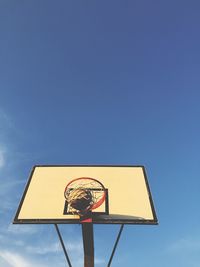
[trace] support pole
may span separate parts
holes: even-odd
[[[58,235],[59,239],[65,255],[66,259],[68,263],[69,267],[72,267],[71,263],[66,250],[62,237],[57,224],[54,224]]]
[[[119,231],[115,244],[113,248],[113,250],[109,261],[107,267],[110,267],[111,265],[112,260],[116,249],[121,235],[124,225],[125,224],[122,224]]]
[[[82,223],[82,233],[83,239],[84,257],[84,267],[94,267],[94,246],[93,229],[93,224],[89,222],[90,223]]]

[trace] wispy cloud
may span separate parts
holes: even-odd
[[[39,254],[41,255],[49,253],[56,253],[61,251],[62,250],[60,244],[57,242],[53,244],[49,244],[46,246],[37,246],[39,247],[33,246],[27,246],[26,248],[27,252],[33,253],[35,254]]]
[[[24,246],[25,251],[31,255],[35,255],[36,258],[42,256],[42,255],[46,256],[41,258],[46,258],[50,257],[55,259],[56,258],[60,255],[60,257],[64,257],[62,246],[57,238],[53,243],[51,239],[47,238],[46,240],[41,240],[40,244],[36,243],[33,246],[33,244]],[[83,241],[79,238],[72,238],[67,237],[67,240],[63,235],[63,240],[68,254],[72,262],[74,267],[79,267],[83,266]]]
[[[2,265],[6,267],[39,267],[64,266],[65,258],[64,260],[62,248],[59,242],[55,242],[52,244],[48,243],[48,241],[46,245],[41,245],[27,246],[26,242],[20,241],[14,241],[12,244],[12,249],[6,249],[4,248],[0,249],[0,266],[2,261],[7,263]],[[74,267],[79,267],[83,266],[83,250],[82,241],[78,241],[72,242],[66,242],[66,248]],[[105,260],[95,257],[95,265],[100,266],[105,265]],[[62,258],[63,262],[59,260]]]
[[[2,179],[0,179],[1,184],[0,191],[1,202],[0,203],[0,214],[5,214],[6,211],[6,213],[9,211],[13,210],[13,208],[16,208],[16,204],[19,201],[16,194],[16,190],[17,186],[24,184],[24,181],[16,180],[7,180],[8,178],[6,177]],[[16,201],[17,199],[17,202]]]
[[[33,225],[11,225],[13,224],[9,225],[8,229],[8,233],[9,232],[13,234],[21,235],[22,234],[27,234],[31,235],[36,233],[37,231],[38,233],[38,227]]]
[[[195,238],[181,238],[170,245],[167,250],[169,252],[177,253],[178,252],[184,253],[189,252],[199,252],[200,254],[200,240],[198,240]]]
[[[60,243],[58,242],[56,242],[52,244],[47,243],[46,245],[42,245],[36,246],[37,245],[31,246],[26,246],[26,248],[25,248],[27,252],[35,254],[41,254],[39,255],[50,253],[56,253],[62,251],[62,248]],[[77,255],[81,255],[83,252],[83,248],[82,241],[73,241],[71,242],[65,242],[65,246],[67,250],[68,251],[76,254]]]
[[[105,265],[105,260],[104,259],[96,258],[95,259],[95,265]]]
[[[5,154],[4,150],[0,147],[0,168],[4,167],[5,163]]]
[[[76,251],[76,253],[81,254],[83,250],[83,246],[81,241],[76,241],[78,242],[68,242],[67,241],[66,246],[68,250],[74,252],[72,251]]]
[[[0,257],[12,267],[42,267],[40,264],[32,263],[28,260],[21,256],[20,254],[14,253],[10,251],[4,250],[5,251],[0,251]],[[42,266],[44,267],[46,266]]]
[[[16,186],[21,185],[19,184],[23,184],[26,182],[22,180],[11,180],[9,181],[5,181],[2,185],[1,183],[1,188],[0,193],[3,192],[6,194],[7,194],[7,192],[11,190]]]
[[[181,266],[185,267],[188,266],[195,267],[199,267],[200,257],[200,242],[199,237],[198,239],[199,234],[194,235],[192,234],[193,235],[183,237],[176,240],[167,246],[164,252],[163,256],[166,260],[164,261],[166,266]]]
[[[5,216],[5,212],[6,212],[13,209],[13,202],[11,201],[6,197],[7,198],[2,198],[2,200],[0,204],[0,214],[4,214]],[[2,195],[4,195],[0,193],[0,197]]]
[[[1,109],[0,110],[0,124],[1,122],[0,127],[1,132],[2,134],[2,130],[10,128],[13,128],[14,126],[13,122],[10,117],[6,112]]]

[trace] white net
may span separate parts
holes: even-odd
[[[88,211],[96,208],[100,205],[101,205],[104,200],[105,194],[105,189],[103,185],[98,181],[92,178],[86,178],[88,177],[84,178],[78,178],[69,183],[65,190],[64,194],[66,199],[68,203],[68,212],[70,212],[74,214],[78,213],[79,214],[84,214],[88,212]]]

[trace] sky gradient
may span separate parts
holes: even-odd
[[[6,267],[65,267],[66,263],[53,225],[12,225],[12,221],[32,167],[36,164],[117,164],[145,165],[159,222],[159,226],[126,226],[119,244],[112,266],[143,267],[200,267],[199,193],[200,183],[199,175],[200,127],[199,121],[200,103],[200,29],[200,2],[193,0],[173,1],[139,0],[111,1],[17,0],[0,0],[0,7],[0,216],[0,265]],[[94,230],[95,239],[96,267],[104,267],[108,261],[119,226],[96,225]],[[83,255],[80,225],[61,225],[60,227],[74,267],[83,267]]]

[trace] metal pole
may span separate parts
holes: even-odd
[[[69,267],[72,267],[71,263],[66,250],[63,240],[61,236],[61,233],[60,232],[57,224],[54,224],[58,235],[59,239],[65,255],[66,259],[68,263]]]
[[[84,267],[94,267],[94,246],[93,229],[93,224],[89,222],[90,223],[82,223],[82,233],[83,239],[84,257]]]
[[[107,267],[110,267],[114,254],[116,249],[121,235],[124,225],[125,224],[122,224],[119,231],[115,244],[113,250],[109,261]]]

